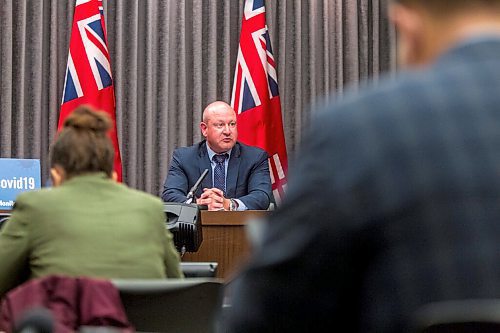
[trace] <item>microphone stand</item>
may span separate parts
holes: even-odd
[[[208,173],[209,169],[205,169],[201,175],[193,186],[188,193],[186,199],[185,203],[187,204],[191,204],[192,203],[194,198],[194,194],[200,185],[201,183]]]

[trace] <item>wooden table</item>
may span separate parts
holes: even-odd
[[[201,211],[201,219],[203,234],[203,241],[197,252],[184,254],[182,261],[207,262],[218,262],[217,278],[229,279],[236,272],[245,261],[250,253],[250,245],[247,239],[245,228],[246,224],[251,222],[252,219],[264,217],[269,211],[252,210],[247,211]]]

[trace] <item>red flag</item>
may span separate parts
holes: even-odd
[[[122,181],[122,168],[116,128],[115,100],[109,53],[108,51],[103,11],[102,0],[76,0],[71,36],[61,109],[58,126],[58,130],[60,130],[66,118],[78,105],[87,104],[91,105],[97,109],[107,112],[113,120],[113,127],[109,134],[115,148],[114,170],[118,173],[118,180]]]
[[[286,189],[288,164],[281,112],[281,106],[278,87],[275,61],[272,52],[271,43],[266,23],[264,0],[246,0],[243,15],[239,47],[234,80],[231,105],[238,114],[238,124],[239,140],[249,145],[257,146],[267,151],[270,157],[269,163],[273,193],[278,204],[281,200]]]

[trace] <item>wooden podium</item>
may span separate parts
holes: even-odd
[[[245,228],[247,222],[253,219],[265,216],[269,211],[253,210],[246,211],[201,211],[201,219],[203,235],[203,240],[201,245],[197,252],[184,254],[182,261],[207,262],[218,262],[217,277],[225,279],[231,277],[240,267],[245,261],[250,253],[250,245],[247,239]]]

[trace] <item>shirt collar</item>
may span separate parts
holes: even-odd
[[[206,144],[207,150],[210,161],[212,161],[214,155],[218,154],[210,148],[207,142]],[[228,161],[231,156],[232,148],[231,149],[225,152],[221,153],[222,154],[227,153],[229,156]]]

